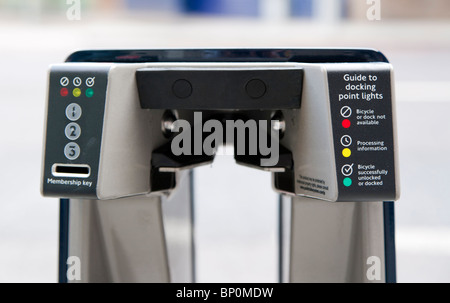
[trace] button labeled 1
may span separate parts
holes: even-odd
[[[64,151],[64,153],[67,159],[71,160],[75,160],[76,159],[80,156],[81,150],[78,144],[74,143],[69,143],[65,146]]]
[[[74,103],[70,104],[69,104],[66,109],[66,116],[69,120],[73,121],[77,121],[81,117],[82,113],[82,109],[81,108],[78,104]]]
[[[73,122],[67,125],[65,129],[65,134],[68,139],[72,140],[76,140],[80,137],[81,133],[81,128],[77,123]]]

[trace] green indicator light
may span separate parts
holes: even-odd
[[[90,89],[87,89],[85,95],[86,93],[86,97],[90,98],[94,96],[94,92],[92,88],[88,88]]]
[[[345,178],[343,181],[344,186],[349,187],[352,185],[352,180],[349,178]]]

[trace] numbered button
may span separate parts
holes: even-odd
[[[76,140],[80,137],[81,133],[81,127],[76,123],[72,122],[67,125],[65,129],[65,134],[68,139],[72,140]]]
[[[76,159],[80,156],[81,150],[78,144],[72,142],[72,143],[67,144],[64,149],[64,153],[67,159],[71,160],[75,160]]]
[[[82,109],[81,108],[78,104],[74,103],[71,104],[66,107],[66,116],[69,120],[73,121],[77,121],[81,117],[82,113]]]

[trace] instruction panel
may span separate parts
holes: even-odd
[[[46,196],[69,197],[97,198],[96,193],[103,125],[109,67],[102,67],[66,66],[58,65],[52,67],[49,79],[48,106],[46,129],[45,156],[43,179],[43,190]]]
[[[391,74],[389,69],[384,70],[366,71],[361,72],[355,71],[348,72],[336,71],[329,71],[328,76],[330,96],[330,104],[332,119],[339,197],[337,201],[355,201],[376,200],[383,201],[394,199],[395,193],[394,135],[393,131],[391,88]]]

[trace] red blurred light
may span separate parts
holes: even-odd
[[[63,98],[64,97],[68,96],[69,92],[67,88],[63,88],[60,90],[60,94]]]
[[[347,119],[345,119],[344,121],[343,119],[342,126],[345,128],[349,128],[351,125],[351,121]]]

